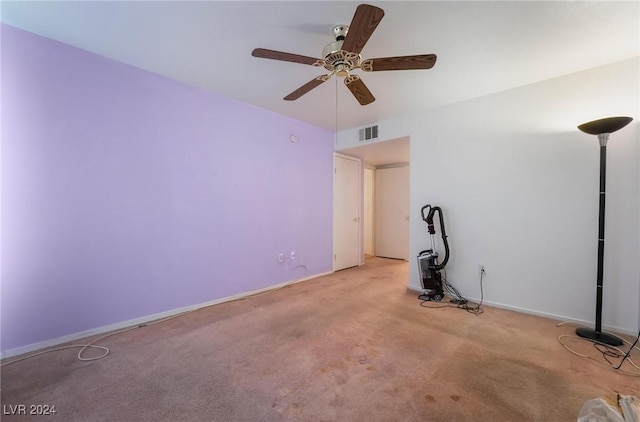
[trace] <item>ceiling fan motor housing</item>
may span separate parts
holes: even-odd
[[[322,52],[322,57],[326,59],[331,55],[340,51],[343,43],[343,40],[339,40],[331,43],[325,46]]]
[[[322,52],[323,62],[319,63],[330,72],[334,72],[337,76],[344,77],[348,76],[350,71],[355,68],[359,67],[361,59],[361,55],[342,50],[342,45],[350,27],[346,25],[335,25],[332,31],[337,41],[327,44]]]

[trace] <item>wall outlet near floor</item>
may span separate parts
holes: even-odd
[[[292,261],[296,259],[296,253],[295,251],[291,251],[290,258]]]
[[[278,261],[279,263],[283,263],[284,261],[284,253],[279,253],[278,257]]]
[[[479,270],[481,274],[486,274],[486,269],[484,264],[479,264]]]

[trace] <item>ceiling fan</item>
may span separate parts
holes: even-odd
[[[375,102],[375,98],[359,76],[351,74],[352,70],[360,69],[366,72],[397,70],[429,69],[434,66],[437,58],[435,54],[431,54],[378,58],[362,60],[361,51],[384,16],[384,12],[381,8],[361,3],[356,10],[350,25],[336,25],[332,31],[336,41],[329,44],[322,51],[322,59],[261,48],[257,48],[252,51],[252,56],[256,57],[297,63],[323,67],[331,73],[318,76],[287,95],[284,100],[290,101],[295,100],[330,79],[332,75],[344,77],[344,83],[362,106]]]

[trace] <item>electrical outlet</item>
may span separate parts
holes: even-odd
[[[291,251],[290,258],[292,261],[296,259],[296,253],[295,251]]]
[[[278,257],[278,261],[279,263],[283,263],[284,261],[284,253],[279,253]]]
[[[486,274],[486,269],[484,265],[483,264],[479,264],[479,269],[481,274]]]

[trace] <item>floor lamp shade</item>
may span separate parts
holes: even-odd
[[[584,123],[577,128],[586,134],[597,135],[600,145],[600,179],[599,202],[599,221],[598,244],[597,278],[596,283],[596,317],[594,329],[586,328],[580,328],[576,329],[576,334],[581,337],[602,343],[614,346],[619,346],[623,344],[622,340],[616,336],[608,333],[602,332],[602,315],[604,252],[605,203],[606,185],[606,146],[610,134],[628,125],[633,119],[629,117],[611,117]]]
[[[610,117],[589,122],[578,126],[578,129],[588,134],[594,135],[605,134],[609,134],[614,132],[624,127],[630,123],[633,119],[629,117]]]

